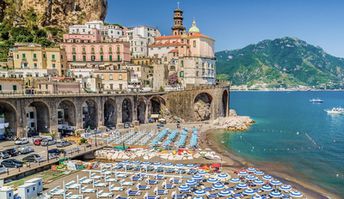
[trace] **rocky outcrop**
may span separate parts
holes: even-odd
[[[247,116],[238,116],[234,110],[231,110],[230,112],[230,116],[226,117],[220,117],[213,121],[213,124],[214,128],[223,129],[225,129],[229,131],[244,131],[248,129],[251,125],[255,123],[256,122],[249,117]]]
[[[194,104],[194,110],[195,120],[198,121],[202,121],[209,120],[211,115],[210,103],[207,103],[201,100],[200,100],[195,103]]]
[[[16,12],[14,13],[5,12],[10,16],[6,16],[12,22],[14,26],[19,25],[26,25],[28,18],[33,15],[35,16],[33,21],[35,22],[37,26],[50,26],[66,30],[69,25],[76,24],[80,24],[84,23],[88,21],[97,20],[104,20],[106,15],[107,7],[107,0],[7,0],[7,7],[12,7],[10,12]]]
[[[161,104],[161,112],[160,110],[161,117],[165,119],[167,123],[171,123],[182,122],[180,123],[186,122],[183,119],[177,116],[173,116],[166,106],[163,104]]]

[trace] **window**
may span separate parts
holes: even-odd
[[[83,59],[84,63],[86,60],[86,56],[84,54]]]
[[[94,47],[91,48],[91,49],[92,54],[93,53],[95,52]]]
[[[76,55],[73,55],[73,60],[75,63],[76,59]]]
[[[100,61],[103,61],[103,55],[100,56]]]
[[[37,63],[34,63],[34,68],[37,68]]]
[[[17,59],[19,59],[19,54],[17,54]]]
[[[52,60],[55,60],[55,54],[52,54]]]
[[[33,59],[36,60],[37,58],[37,54],[35,52],[33,55]]]
[[[195,49],[196,45],[196,41],[193,41],[193,46]]]
[[[184,71],[180,71],[179,75],[180,77],[184,77]]]
[[[2,85],[0,85],[0,91],[2,91]]]
[[[122,80],[122,74],[119,74],[119,80]]]
[[[76,50],[74,46],[72,49],[73,54],[74,53],[76,53]]]
[[[24,52],[22,55],[23,60],[24,59],[26,59],[26,56]]]
[[[112,52],[112,48],[110,46],[109,48],[109,52],[111,53]]]
[[[93,54],[91,57],[91,61],[95,61],[95,56]]]
[[[112,61],[112,55],[109,55],[109,60]]]
[[[119,89],[122,90],[122,84],[119,84]]]
[[[55,68],[57,66],[54,64],[52,64],[52,68]]]
[[[111,80],[113,80],[113,75],[111,73],[109,76],[110,81]]]
[[[84,46],[82,49],[83,52],[86,52],[86,50]]]
[[[27,191],[28,194],[30,192],[28,188]]]
[[[13,91],[16,91],[17,89],[17,85],[13,85]]]
[[[32,119],[34,119],[34,112],[30,112],[29,114],[29,118]]]
[[[118,62],[119,61],[121,60],[120,55],[117,56],[117,57]]]

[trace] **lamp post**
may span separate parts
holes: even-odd
[[[48,145],[48,143],[46,147],[47,155],[47,160],[49,163],[49,156]]]
[[[96,140],[97,136],[97,128],[96,126],[95,133],[95,147],[97,147],[97,138]]]

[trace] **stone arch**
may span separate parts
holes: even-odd
[[[209,120],[211,117],[211,107],[213,98],[212,97],[209,93],[205,92],[204,92],[197,94],[194,100],[194,116],[196,121],[202,121]]]
[[[229,95],[227,90],[224,90],[222,96],[222,103],[223,115],[225,118],[228,114],[228,106],[229,108],[228,101]]]
[[[122,123],[131,123],[133,118],[132,111],[133,113],[132,103],[130,99],[129,98],[125,98],[122,103]]]
[[[98,111],[97,107],[97,103],[92,99],[88,99],[84,101],[82,105],[82,114],[83,124],[83,128],[89,128],[93,129],[97,127],[98,122],[97,111]]]
[[[137,120],[138,120],[140,124],[142,124],[146,123],[146,108],[147,110],[146,106],[146,102],[145,98],[142,98],[142,97],[138,99],[137,104]]]
[[[26,108],[26,116],[27,120],[26,129],[29,137],[32,136],[38,135],[40,133],[45,133],[50,131],[50,110],[48,104],[42,101],[32,101]]]
[[[160,96],[154,96],[149,99],[150,109],[150,113],[153,114],[160,114],[160,113],[162,106],[162,105],[166,105],[166,103],[164,99]]]
[[[114,99],[110,98],[106,100],[104,104],[104,126],[109,127],[116,127],[117,117],[117,110],[116,101]]]
[[[18,136],[16,135],[17,129],[17,111],[15,107],[11,104],[7,102],[1,101],[0,102],[0,123],[4,123],[4,124],[3,128],[1,125],[0,132],[1,132],[0,139],[4,139],[6,135],[7,136]]]
[[[62,99],[58,104],[57,110],[58,118],[58,123],[59,125],[76,126],[76,109],[75,105],[73,101],[66,99]]]

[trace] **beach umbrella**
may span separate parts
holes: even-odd
[[[208,174],[207,173],[207,172],[203,170],[199,170],[197,173],[197,174],[202,175]]]
[[[198,190],[194,191],[194,195],[199,196],[204,196],[206,194],[205,190],[201,189],[202,190]]]
[[[192,198],[194,199],[205,199],[203,197],[199,196],[197,197]]]
[[[248,175],[244,178],[250,181],[252,181],[256,179],[257,179],[257,177],[253,175]]]
[[[279,180],[271,180],[270,183],[272,186],[278,186],[282,184]]]
[[[290,195],[289,193],[290,197],[296,198],[300,198],[303,197],[303,194],[300,192],[296,190],[294,190],[290,191]]]
[[[274,198],[281,198],[283,195],[278,191],[274,191],[270,192],[269,196],[273,197]]]
[[[190,179],[186,181],[186,184],[190,186],[194,186],[197,185],[198,182],[197,181],[193,179]]]
[[[206,181],[209,183],[213,183],[211,184],[216,183],[218,182],[218,179],[214,178],[210,178]]]
[[[264,172],[257,170],[257,171],[253,173],[256,175],[260,175],[258,176],[264,175]]]
[[[239,184],[237,184],[236,187],[238,189],[246,189],[248,187],[247,184],[241,183]]]
[[[190,168],[194,167],[194,164],[187,164],[186,166]]]
[[[264,184],[264,181],[263,181],[259,179],[255,179],[253,182],[254,185],[260,186]]]
[[[247,172],[245,171],[241,171],[237,174],[240,176],[246,176],[247,174]]]
[[[264,175],[263,178],[263,180],[269,181],[272,180],[272,176],[268,175]]]
[[[227,197],[231,195],[231,191],[227,190],[223,190],[219,192],[218,195],[218,196],[223,197]]]
[[[292,189],[291,185],[286,184],[282,184],[284,185],[281,185],[279,189],[282,191],[288,192]]]
[[[257,169],[250,167],[252,168],[248,168],[247,171],[252,173],[257,171],[255,170]]]
[[[234,183],[240,183],[240,179],[238,178],[233,178],[229,180],[231,181],[229,182]]]
[[[247,188],[249,189],[245,189],[243,192],[243,194],[248,195],[254,195],[255,191],[253,189]]]
[[[177,188],[181,191],[185,191],[190,190],[190,187],[188,185],[184,184],[182,185],[181,185]]]
[[[201,175],[197,174],[196,174],[192,176],[192,179],[197,180],[202,180],[203,178]]]
[[[269,185],[265,185],[261,187],[261,190],[264,191],[268,192],[273,190],[273,188]]]
[[[225,188],[224,184],[219,182],[215,183],[214,183],[212,187],[215,189],[221,189]]]
[[[223,179],[229,178],[229,175],[226,173],[221,173],[217,175],[218,178]]]
[[[262,199],[262,197],[256,193],[256,195],[252,196],[251,199]]]
[[[177,164],[174,166],[179,167],[185,167],[185,165],[183,164]]]

